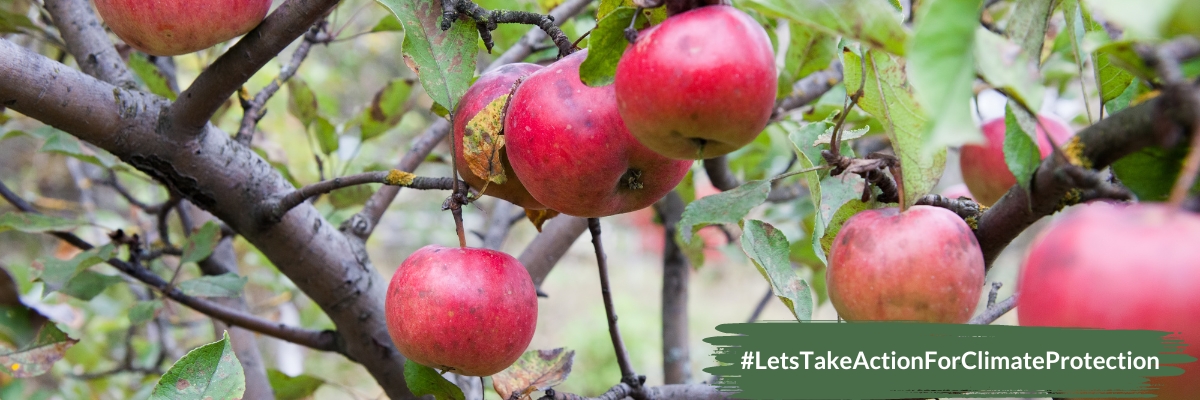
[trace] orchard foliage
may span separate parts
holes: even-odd
[[[0,210],[0,398],[285,398],[425,395],[458,400],[483,393],[512,399],[559,387],[663,399],[716,394],[688,372],[707,363],[702,351],[689,356],[686,278],[713,250],[704,233],[721,232],[724,253],[743,253],[796,321],[810,321],[831,301],[847,318],[992,322],[1017,302],[975,307],[988,272],[1009,243],[1041,218],[1086,201],[1168,202],[1153,209],[1199,210],[1200,133],[1200,7],[1196,1],[1052,0],[479,0],[277,0],[263,23],[261,7],[196,23],[203,10],[149,13],[126,0],[96,0],[100,21],[86,0],[0,0],[0,192],[10,206]],[[535,290],[581,231],[593,230],[610,331],[583,349],[527,349],[532,331],[501,344],[470,336],[456,339],[503,350],[497,361],[460,354],[440,362],[436,343],[417,346],[436,354],[404,358],[386,331],[404,316],[385,310],[386,272],[420,246],[453,243],[500,248],[512,225],[528,218],[542,232],[510,266],[528,266]],[[662,318],[665,386],[644,385],[627,353],[647,350],[639,336],[619,334],[607,275],[597,219],[651,207],[664,227],[664,301],[684,304]],[[953,249],[963,262],[938,268],[960,274],[951,293],[905,298],[921,287],[898,285],[895,296],[913,301],[878,314],[845,307],[862,299],[855,276],[898,281],[926,272],[916,258],[844,253],[876,241],[888,251]],[[884,211],[929,210],[949,222],[940,228],[866,229],[852,224]],[[992,184],[981,203],[936,195],[959,181],[959,172]],[[694,7],[734,15],[721,29],[681,28]],[[1064,118],[1072,135],[1046,134],[1041,112]],[[487,364],[465,371],[492,381],[440,374],[462,360]],[[703,45],[672,49],[649,41],[678,34]],[[906,264],[906,272],[882,274],[868,268],[883,259]],[[865,266],[844,283],[837,280],[841,259]],[[555,323],[516,310],[520,325]],[[410,193],[393,205],[397,187],[450,191]],[[926,302],[938,302],[935,316],[908,312]],[[1051,311],[1021,322],[1055,325]],[[1001,98],[997,113],[982,115],[987,99]],[[161,28],[178,20],[193,21],[184,31]],[[1031,296],[1044,309],[1063,302]],[[160,17],[159,32],[137,26]],[[212,34],[190,44],[177,37]]]

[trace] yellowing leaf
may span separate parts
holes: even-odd
[[[493,101],[469,120],[464,131],[463,146],[464,160],[472,172],[480,178],[501,185],[507,181],[500,156],[500,152],[505,143],[504,137],[501,133],[503,126],[503,114],[509,95],[502,95]]]
[[[545,221],[559,215],[559,212],[551,209],[536,210],[526,209],[526,215],[529,221],[537,228],[538,232],[541,232]]]
[[[512,366],[501,372],[492,376],[494,389],[503,399],[510,399],[515,392],[523,396],[536,391],[542,391],[562,383],[569,376],[573,363],[574,351],[567,351],[563,348],[548,350],[534,350],[526,352]]]

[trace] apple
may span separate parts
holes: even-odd
[[[753,141],[767,124],[775,104],[777,89],[777,76],[772,45],[764,29],[748,15],[730,6],[715,5],[698,8],[670,17],[660,24],[644,30],[618,61],[614,84],[619,112],[630,131],[640,142],[656,152],[675,159],[707,159],[730,153]]]
[[[1113,329],[1157,330],[1180,333],[1177,338],[1185,341],[1184,352],[1200,359],[1200,283],[1200,246],[1195,245],[1196,238],[1200,238],[1200,216],[1159,204],[1116,205],[1104,203],[1090,203],[1067,212],[1039,235],[1032,245],[1022,267],[1019,278],[1018,319],[1020,325]],[[1185,371],[1181,376],[1150,379],[1150,385],[1163,385],[1158,398],[1171,399],[1193,398],[1200,390],[1200,364],[1182,364]]]
[[[535,289],[531,277],[519,261],[507,254],[487,249],[447,247],[429,245],[418,250],[408,257],[395,272],[388,288],[385,307],[388,330],[399,352],[414,362],[440,370],[471,376],[490,376],[505,369],[516,361],[528,347],[536,327],[538,307]]]
[[[960,163],[963,179],[978,203],[990,207],[1003,196],[1017,182],[1006,163],[1003,147],[1006,127],[1004,118],[996,118],[985,123],[982,128],[987,143],[983,145],[963,145],[960,154]],[[1042,158],[1047,157],[1053,150],[1040,125],[1044,125],[1057,145],[1061,146],[1067,142],[1074,133],[1069,126],[1055,117],[1043,114],[1038,116],[1041,123],[1037,129],[1037,143]]]
[[[980,298],[985,276],[983,254],[973,232],[957,214],[943,208],[917,205],[902,212],[896,207],[863,211],[853,216],[843,224],[831,247],[827,272],[827,285],[830,301],[844,320],[896,320],[947,323],[965,323],[971,318]]]
[[[483,190],[484,194],[500,198],[527,209],[542,209],[546,207],[532,197],[518,178],[507,160],[507,148],[501,148],[498,157],[507,180],[504,184],[488,183],[473,172],[465,161],[463,139],[469,121],[479,112],[497,98],[511,93],[512,86],[517,80],[526,77],[543,67],[539,65],[526,63],[516,63],[502,66],[483,74],[468,90],[458,104],[454,117],[453,127],[455,151],[458,157],[457,169],[463,180],[476,190]]]
[[[627,130],[617,110],[612,85],[591,88],[580,81],[579,68],[588,51],[582,50],[566,57],[532,74],[524,80],[510,100],[505,125],[507,155],[514,171],[534,198],[547,207],[565,214],[581,217],[600,217],[630,212],[650,206],[679,184],[693,162],[667,158],[643,146]]]
[[[185,0],[95,0],[96,9],[114,33],[131,46],[148,54],[160,56],[172,56],[195,52],[244,34],[254,28],[264,19],[271,5],[272,0],[209,0],[205,1]]]

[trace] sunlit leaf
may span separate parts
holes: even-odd
[[[565,381],[570,374],[573,363],[574,351],[566,351],[563,347],[549,350],[533,350],[525,352],[514,364],[503,371],[492,376],[494,390],[504,399],[509,399],[515,393],[522,395],[526,395],[536,391],[542,391],[560,384]]]
[[[546,221],[560,214],[560,213],[554,210],[548,209],[537,210],[525,209],[525,213],[528,220],[534,225],[538,232],[541,232],[543,226]]]
[[[406,360],[404,368],[404,377],[410,391],[416,396],[433,395],[436,400],[465,400],[465,396],[461,389],[453,383],[448,380],[432,368],[416,363],[411,360]]]
[[[898,55],[904,55],[908,33],[901,24],[894,8],[885,0],[748,0],[745,4],[768,15],[786,18],[792,21],[814,27],[832,36],[839,36],[860,42],[865,45]]]
[[[212,276],[205,276],[184,281],[178,284],[178,288],[184,293],[190,296],[201,297],[236,297],[241,295],[243,288],[248,278],[239,276],[235,273],[230,272],[225,274]]]
[[[197,400],[242,398],[246,385],[244,371],[234,352],[227,331],[221,340],[193,349],[176,362],[160,379],[150,396],[150,400]]]
[[[767,180],[758,180],[744,183],[740,186],[731,190],[701,198],[687,205],[678,226],[680,236],[685,244],[690,243],[695,231],[694,227],[700,225],[734,223],[739,221],[747,215],[751,209],[765,202],[771,189],[771,182]]]
[[[52,364],[63,358],[67,350],[78,342],[59,329],[54,323],[45,323],[40,330],[32,343],[26,344],[17,350],[1,353],[6,350],[0,350],[0,362],[5,372],[16,378],[28,378],[43,374],[51,368]]]
[[[756,220],[745,220],[741,242],[743,251],[754,263],[764,278],[768,280],[775,296],[784,303],[797,320],[806,321],[811,319],[813,306],[811,290],[806,282],[799,277],[789,261],[789,242],[784,234],[768,223]]]
[[[442,31],[440,26],[442,11],[440,0],[376,0],[397,16],[405,31],[402,48],[405,63],[416,73],[426,93],[445,110],[453,110],[468,88],[475,71],[478,34],[474,22],[464,17],[454,21],[448,31]]]
[[[596,27],[588,37],[589,44],[587,57],[580,66],[580,78],[586,85],[595,87],[607,85],[613,83],[618,62],[630,44],[624,35],[624,30],[628,27],[635,14],[635,8],[621,7],[614,10],[599,21]],[[639,22],[643,27],[646,22]]]

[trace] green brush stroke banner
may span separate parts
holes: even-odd
[[[1158,387],[1147,378],[1183,374],[1179,364],[1194,362],[1195,358],[1182,353],[1185,345],[1173,332],[885,322],[827,322],[811,323],[775,322],[718,325],[717,330],[734,336],[709,337],[704,341],[717,346],[714,356],[719,365],[704,370],[718,377],[714,385],[740,399],[813,399],[844,398],[867,399],[951,397],[1098,397],[1153,398]]]

